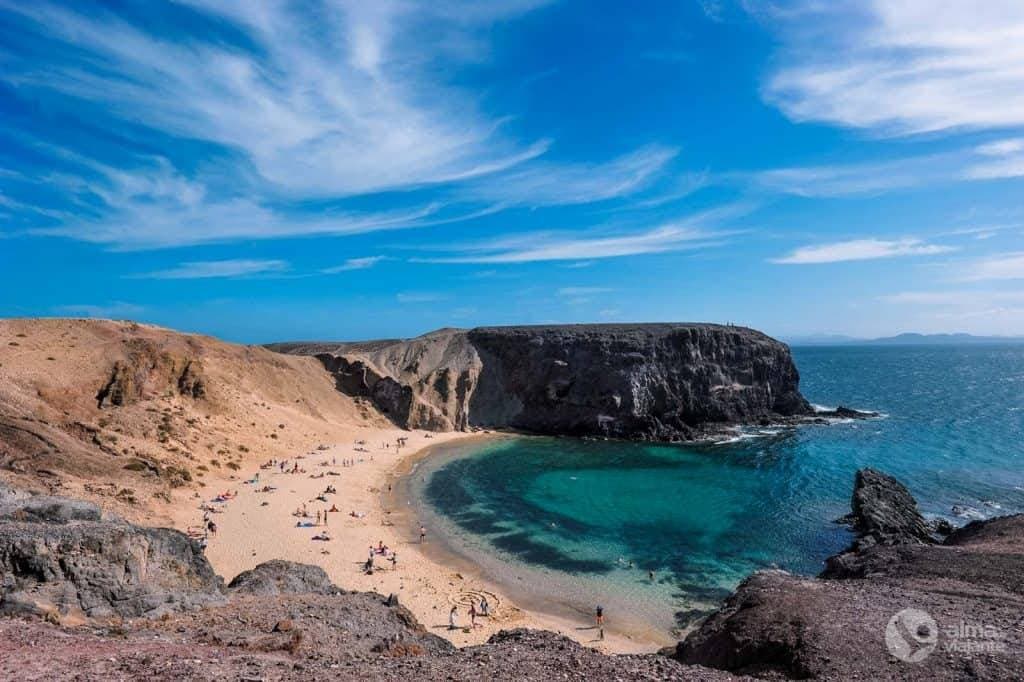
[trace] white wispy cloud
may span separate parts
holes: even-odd
[[[529,233],[514,239],[497,240],[463,248],[465,254],[447,257],[414,259],[418,261],[440,263],[523,263],[528,262],[591,259],[601,259],[643,254],[659,253],[698,248],[711,244],[719,236],[698,229],[668,225],[641,232],[603,236],[584,236],[568,233]]]
[[[361,257],[348,259],[340,265],[322,269],[321,272],[325,274],[334,274],[347,271],[367,269],[372,267],[386,258],[385,256],[370,256],[368,257]]]
[[[468,95],[437,80],[422,78],[431,57],[430,42],[408,39],[426,20],[454,38],[486,30],[495,19],[527,11],[538,3],[504,3],[493,11],[439,12],[421,4],[384,0],[373,2],[324,2],[316,13],[305,13],[289,3],[230,3],[219,0],[194,0],[190,3],[201,12],[215,15],[245,36],[248,46],[198,34],[179,42],[103,10],[77,11],[44,3],[17,3],[6,8],[34,20],[40,36],[75,48],[79,59],[44,64],[7,62],[1,78],[18,88],[55,90],[72,97],[96,102],[117,115],[181,137],[206,140],[246,154],[262,177],[282,188],[305,195],[340,195],[470,177],[510,167],[545,151],[543,142],[521,146],[501,134],[501,120],[487,118]]]
[[[1024,252],[1012,252],[1004,254],[986,257],[969,262],[962,266],[958,278],[963,281],[1006,280],[1024,279]]]
[[[816,264],[877,259],[905,256],[934,255],[955,251],[956,247],[926,243],[919,239],[884,240],[878,239],[860,239],[840,242],[800,247],[785,256],[770,261],[779,264]]]
[[[539,160],[516,169],[490,176],[469,184],[457,194],[467,198],[512,205],[544,206],[582,204],[617,198],[631,194],[647,186],[677,154],[677,149],[655,146],[649,146],[604,163],[558,163]]]
[[[64,168],[29,178],[41,187],[60,188],[52,201],[70,203],[70,210],[30,202],[17,209],[32,216],[26,234],[78,239],[124,249],[150,249],[228,241],[346,234],[442,224],[481,217],[515,206],[578,204],[622,197],[647,187],[674,157],[676,150],[651,144],[607,161],[575,161],[550,155],[551,139],[518,138],[508,131],[510,117],[484,112],[476,95],[446,77],[466,63],[488,58],[490,28],[548,4],[547,0],[414,3],[390,0],[369,3],[329,0],[310,8],[292,3],[237,3],[220,0],[185,0],[198,14],[190,19],[203,29],[183,37],[160,26],[96,8],[0,2],[0,13],[14,18],[25,35],[43,48],[30,54],[6,53],[0,81],[27,99],[60,94],[60,101],[74,101],[75,114],[97,112],[96,127],[122,131],[148,150],[145,157],[125,149],[116,162],[102,159],[98,144],[59,149],[49,139],[37,141],[36,150],[55,157]],[[301,202],[386,192],[410,192],[437,187],[440,201],[413,204],[413,199],[389,201],[387,210],[308,211]],[[213,149],[198,163],[178,164],[177,139]]]
[[[105,304],[76,304],[59,306],[54,310],[61,315],[80,316],[95,318],[122,319],[136,317],[145,311],[144,307],[139,305],[121,301],[113,301]]]
[[[109,246],[117,250],[155,249],[257,239],[263,240],[315,236],[339,236],[422,226],[438,218],[439,204],[430,204],[400,209],[364,212],[286,213],[271,208],[250,197],[210,198],[201,184],[187,180],[159,161],[146,172],[133,173],[103,169],[101,179],[86,183],[69,175],[50,177],[52,185],[66,188],[65,196],[72,201],[78,201],[85,207],[90,197],[101,197],[106,208],[102,215],[96,215],[94,210],[82,210],[80,215],[70,216],[56,226],[30,228],[27,233],[38,236],[65,237]]]
[[[1024,138],[1017,137],[996,141],[979,146],[975,150],[986,159],[970,165],[964,172],[964,178],[975,180],[990,180],[1020,177],[1024,177]]]
[[[784,168],[763,171],[749,176],[757,186],[770,190],[805,197],[840,197],[879,194],[895,190],[912,188],[956,179],[967,161],[958,155],[954,158],[948,155],[930,155],[879,162]]]
[[[266,260],[230,259],[231,260],[185,262],[173,268],[135,275],[134,278],[160,279],[185,279],[228,278],[286,272],[289,268],[288,262],[281,260]]]
[[[426,258],[413,258],[413,262],[448,263],[518,263],[552,261],[571,261],[575,263],[626,256],[680,251],[713,247],[721,244],[737,231],[723,228],[722,223],[746,214],[753,208],[748,204],[739,203],[713,208],[651,229],[635,231],[535,232],[505,236],[481,242],[451,246],[452,255]]]
[[[824,121],[892,134],[909,134],[960,128],[1000,128],[1024,126],[1024,4],[1015,0],[990,0],[982,4],[949,0],[886,0],[821,2],[806,0],[763,14],[780,29],[783,49],[779,65],[764,86],[764,97],[796,121]]]

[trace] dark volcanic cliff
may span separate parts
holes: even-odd
[[[691,439],[717,427],[811,414],[811,408],[798,391],[799,376],[786,345],[749,328],[703,324],[644,324],[499,327],[438,331],[414,339],[360,343],[296,343],[271,345],[278,352],[314,355],[334,374],[339,391],[368,398],[402,427],[436,430],[458,430],[476,427],[513,428],[537,433],[661,440]]]

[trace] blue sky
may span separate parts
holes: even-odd
[[[242,341],[410,336],[443,326],[563,322],[693,320],[744,323],[783,337],[824,332],[869,336],[907,331],[1024,334],[1024,5],[1018,0],[735,1],[715,0],[629,3],[582,0],[240,2],[200,0],[178,2],[28,3],[0,1],[0,300],[0,315],[132,318]]]

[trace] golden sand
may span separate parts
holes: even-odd
[[[472,436],[460,433],[425,433],[366,427],[351,429],[350,440],[291,456],[287,466],[299,465],[301,473],[282,473],[279,468],[241,470],[234,479],[208,480],[205,498],[176,513],[175,525],[183,529],[202,525],[201,501],[208,502],[220,492],[237,492],[237,496],[225,503],[212,503],[219,511],[210,515],[218,531],[209,536],[206,554],[216,571],[228,579],[267,560],[282,559],[322,566],[336,585],[348,590],[374,591],[383,595],[396,594],[427,629],[461,646],[482,643],[499,630],[520,627],[551,630],[608,653],[651,652],[660,645],[634,633],[616,632],[610,622],[604,641],[598,639],[592,622],[521,608],[512,602],[499,587],[462,562],[457,566],[431,545],[431,529],[427,529],[426,547],[419,544],[418,529],[389,506],[395,502],[389,491],[409,465],[428,446]],[[382,543],[397,554],[397,565],[377,554],[372,576],[362,570],[370,549]],[[469,605],[485,596],[491,607],[491,616],[477,618],[477,627],[470,628]],[[448,616],[452,606],[458,607],[458,630],[448,630]],[[316,523],[317,512],[327,516],[326,525],[298,528],[296,523]],[[326,503],[316,498],[330,485],[337,494],[326,494]],[[310,516],[304,519],[293,514],[304,506]],[[407,445],[400,449],[395,446],[399,437],[407,438]],[[331,538],[327,541],[312,539],[324,532]],[[258,483],[245,483],[259,473]],[[273,492],[260,492],[266,485],[274,488]],[[344,460],[355,460],[351,466],[343,466]],[[338,512],[327,512],[334,505]]]

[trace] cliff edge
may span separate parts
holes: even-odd
[[[369,398],[400,427],[442,431],[478,428],[510,428],[543,434],[605,437],[663,441],[691,440],[731,425],[781,421],[813,414],[810,406],[799,392],[799,375],[786,345],[754,329],[709,324],[669,323],[624,325],[610,324],[502,327],[439,330],[413,339],[354,343],[281,343],[268,346],[271,350],[294,355],[314,355],[334,375],[338,389],[348,395]]]

